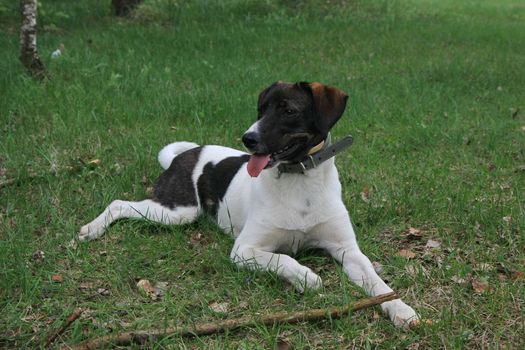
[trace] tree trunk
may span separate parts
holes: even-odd
[[[112,0],[112,6],[114,11],[117,16],[125,16],[135,8],[139,3],[143,1],[144,0]]]
[[[37,0],[20,0],[20,9],[22,18],[22,22],[20,36],[20,40],[21,52],[20,59],[22,63],[26,68],[30,74],[40,79],[45,78],[45,68],[38,55],[37,50],[37,30],[36,26],[37,12]]]

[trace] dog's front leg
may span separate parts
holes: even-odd
[[[257,269],[274,272],[279,276],[292,284],[298,291],[302,292],[307,288],[317,289],[321,287],[322,283],[320,277],[307,267],[302,265],[294,259],[288,255],[275,253],[274,252],[283,242],[286,232],[269,232],[262,227],[255,224],[251,225],[247,224],[236,240],[233,248],[231,252],[231,259],[238,265],[253,269]]]
[[[359,249],[350,219],[346,214],[342,216],[320,225],[316,229],[316,234],[322,248],[326,249],[331,255],[343,265],[343,269],[352,281],[364,289],[369,295],[375,296],[393,291],[376,273],[370,261]],[[413,321],[418,319],[417,313],[400,299],[398,299],[381,304],[382,309],[389,317],[396,326],[407,327]]]

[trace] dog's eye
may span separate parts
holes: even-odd
[[[287,116],[291,116],[295,114],[295,111],[291,109],[287,109],[286,108],[285,113]]]

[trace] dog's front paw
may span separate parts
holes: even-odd
[[[394,324],[395,326],[399,327],[408,328],[412,322],[419,320],[419,317],[414,309],[403,302],[399,299],[391,301],[381,304],[381,306],[386,313]]]
[[[300,273],[291,281],[294,286],[296,290],[302,293],[307,289],[312,289],[316,290],[322,287],[322,282],[321,278],[310,269],[305,267],[304,266],[304,270]]]
[[[95,239],[101,236],[104,232],[105,228],[102,226],[98,225],[94,225],[91,223],[81,227],[78,237],[79,241],[87,241]]]

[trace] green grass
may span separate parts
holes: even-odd
[[[261,326],[225,334],[192,339],[166,338],[153,348],[273,348],[280,339],[287,339],[296,349],[359,348],[522,348],[525,344],[525,289],[523,277],[525,270],[525,88],[525,7],[519,0],[329,1],[314,0],[220,1],[166,2],[144,8],[131,21],[112,18],[108,1],[43,1],[40,17],[39,52],[53,79],[40,83],[26,76],[18,60],[17,5],[0,0],[0,180],[17,179],[14,184],[0,188],[0,348],[34,348],[42,345],[50,329],[57,327],[79,305],[90,311],[70,327],[56,343],[74,343],[105,334],[276,311],[340,305],[365,296],[350,283],[333,260],[321,254],[303,253],[297,259],[318,271],[326,284],[320,294],[311,291],[301,296],[275,276],[236,268],[227,258],[233,241],[207,220],[181,227],[161,227],[145,222],[122,221],[111,227],[102,239],[75,248],[68,245],[83,224],[91,220],[113,199],[141,199],[160,171],[155,157],[162,146],[177,139],[241,148],[240,136],[255,118],[257,93],[275,80],[321,81],[341,88],[351,94],[347,111],[333,131],[334,140],[352,133],[355,146],[337,158],[346,203],[354,223],[363,252],[384,266],[382,277],[433,325],[410,331],[396,330],[386,318],[373,316],[380,309],[368,309],[347,318],[310,324]],[[170,282],[162,301],[152,302],[136,290],[137,279]],[[217,315],[208,307],[211,301],[230,303],[228,315]],[[470,279],[485,280],[491,288],[479,295],[473,292]],[[409,226],[422,229],[422,239],[406,238]],[[417,256],[409,261],[396,254],[401,249],[411,249]],[[49,56],[63,42],[66,53],[54,61]],[[427,239],[440,240],[439,250],[424,249]],[[31,258],[39,249],[46,254],[42,262]],[[369,187],[369,202],[361,200],[362,188]],[[98,288],[108,288],[110,295],[97,295]],[[51,281],[54,274],[63,276],[62,284]],[[199,232],[204,238],[197,243],[191,241]],[[99,158],[99,166],[86,164]]]

